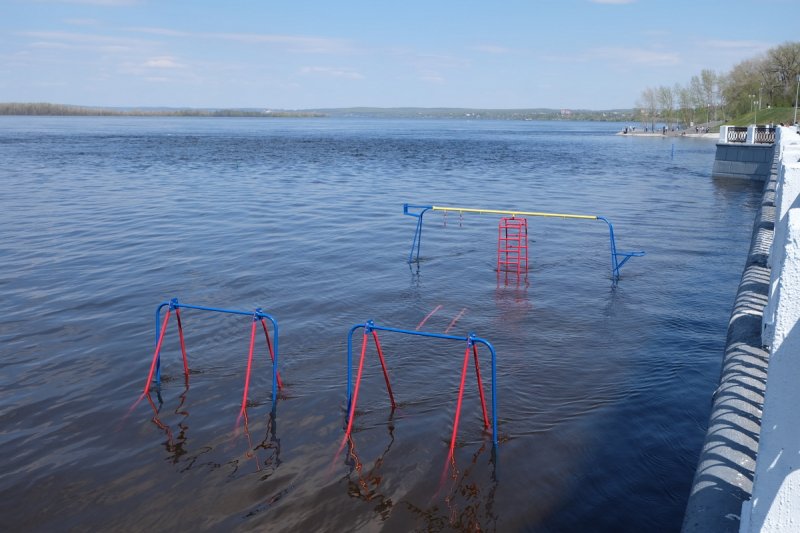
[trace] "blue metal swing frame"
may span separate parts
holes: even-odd
[[[448,207],[425,205],[417,205],[405,203],[403,207],[403,214],[417,218],[417,223],[407,263],[418,263],[420,254],[423,222],[423,215],[429,211],[442,211],[446,213],[450,211],[462,213],[493,214],[498,214],[516,216],[531,216],[593,220],[600,220],[607,224],[609,232],[612,286],[616,286],[619,280],[621,267],[633,257],[640,257],[645,255],[645,251],[621,251],[617,249],[613,224],[605,216],[589,215],[562,214],[554,213],[483,209]],[[415,212],[411,210],[420,210]]]
[[[278,383],[277,379],[278,373],[279,347],[279,328],[278,323],[275,318],[268,314],[263,312],[261,308],[257,308],[253,311],[234,310],[194,305],[180,303],[176,297],[168,301],[164,302],[159,305],[155,312],[155,332],[156,346],[160,337],[161,321],[160,316],[163,308],[167,307],[171,310],[182,308],[199,310],[219,313],[250,316],[256,321],[263,319],[267,319],[272,323],[273,329],[273,338],[274,359],[272,362],[272,401],[274,405],[277,399]],[[160,364],[161,356],[159,352],[157,359],[155,378],[157,386],[160,386]]]
[[[363,328],[366,335],[374,331],[383,331],[423,337],[466,342],[469,349],[476,344],[481,344],[487,347],[491,354],[491,399],[492,439],[495,450],[498,444],[497,402],[496,387],[496,350],[488,340],[478,337],[471,333],[466,336],[459,336],[402,329],[376,325],[371,319],[365,323],[352,326],[349,331],[347,342],[347,409],[348,417],[351,410],[352,393],[353,389],[352,378],[352,345],[353,335],[356,330]]]

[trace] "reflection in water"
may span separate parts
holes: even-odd
[[[420,262],[419,261],[412,263],[408,263],[409,270],[411,275],[411,285],[412,289],[420,289],[421,284],[420,273]]]
[[[431,497],[427,506],[420,506],[406,500],[402,502],[410,512],[423,520],[428,531],[453,528],[460,531],[495,530],[498,519],[494,504],[498,484],[497,475],[497,456],[490,443],[484,443],[472,455],[468,465],[464,469],[459,469],[454,455],[448,453],[437,489]],[[381,469],[395,441],[393,414],[387,423],[388,441],[383,451],[374,461],[371,467],[366,466],[359,455],[352,435],[347,438],[347,453],[344,461],[349,470],[345,477],[348,497],[375,504],[374,509],[382,521],[388,520],[397,503],[380,491],[384,478]],[[492,451],[488,457],[489,471],[478,461],[488,450]],[[489,479],[478,479],[485,472],[489,472]]]
[[[448,456],[437,491],[428,508],[423,508],[406,501],[407,508],[424,520],[429,531],[451,528],[461,531],[496,530],[498,516],[495,511],[495,496],[498,484],[496,473],[496,454],[492,453],[489,461],[491,465],[491,475],[489,480],[481,480],[476,478],[482,470],[477,460],[491,447],[484,443],[472,456],[469,465],[462,470],[458,469],[454,456]]]
[[[161,413],[164,403],[160,389],[156,389],[156,401],[149,391],[145,396],[154,413],[151,421],[168,437],[164,444],[169,460],[173,464],[184,462],[180,472],[188,471],[197,464],[198,458],[213,451],[213,446],[203,446],[195,454],[190,454],[187,446],[189,426],[186,422],[190,414],[184,407],[189,389],[187,376],[184,391],[179,395],[180,401],[174,412],[181,417],[176,435],[171,426],[162,420]],[[280,453],[280,440],[277,435],[276,403],[269,414],[264,437],[254,446],[247,409],[243,411],[242,433],[247,444],[244,453],[245,460],[252,460],[255,465],[254,472],[262,473],[261,480],[267,480],[281,464]],[[209,461],[202,464],[213,469],[220,468],[224,464],[232,468],[229,477],[234,478],[238,471],[240,460],[235,458],[223,463]],[[236,440],[240,436],[238,424],[233,433],[232,440]]]
[[[529,285],[527,281],[527,275],[523,284],[519,283],[510,286],[507,284],[501,286],[500,279],[500,274],[498,271],[498,283],[495,292],[495,304],[500,313],[500,322],[507,324],[512,324],[522,321],[534,307],[529,297],[528,292]]]
[[[525,290],[529,287],[528,270],[526,269],[521,273],[498,269],[496,272],[497,286],[498,290],[502,288],[512,288]]]
[[[274,405],[269,415],[265,436],[256,446],[253,446],[249,425],[247,410],[244,411],[244,421],[243,428],[248,445],[245,451],[245,457],[254,461],[256,466],[256,472],[262,473],[261,479],[265,480],[269,478],[281,464],[280,455],[280,440],[277,436],[277,432],[276,411],[277,405]]]
[[[393,415],[389,417],[388,425],[389,441],[385,449],[378,457],[370,469],[365,472],[364,465],[357,453],[355,443],[351,435],[347,440],[348,451],[345,462],[349,469],[347,480],[347,494],[352,498],[357,498],[367,502],[378,501],[375,510],[383,520],[388,519],[393,506],[392,500],[379,492],[382,477],[380,470],[386,456],[394,443],[394,425],[392,420]]]
[[[158,405],[153,401],[151,392],[146,392],[145,396],[153,411],[154,415],[151,421],[166,434],[167,440],[164,444],[172,463],[176,464],[180,462],[182,456],[187,453],[185,446],[187,438],[188,426],[185,422],[189,415],[188,411],[182,409],[185,403],[189,388],[188,375],[185,378],[185,388],[179,397],[180,401],[174,412],[184,418],[178,423],[180,430],[176,439],[170,427],[161,420],[159,415],[164,403],[160,388],[156,388],[156,394]]]
[[[170,426],[161,420],[160,413],[164,403],[159,388],[156,393],[158,405],[154,402],[150,392],[146,393],[145,397],[153,410],[154,415],[151,421],[166,434],[167,439],[164,443],[170,462],[177,465],[183,460],[183,467],[178,471],[182,473],[191,469],[196,463],[200,457],[211,452],[213,447],[208,446],[202,447],[193,455],[189,454],[187,447],[189,425],[185,422],[189,415],[188,411],[181,409],[185,403],[188,390],[188,379],[185,388],[181,394],[179,404],[174,413],[184,417],[178,423],[179,431],[176,437]],[[219,467],[219,464],[209,463],[214,467]]]

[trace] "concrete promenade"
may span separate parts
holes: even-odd
[[[794,128],[779,128],[775,145],[774,162],[765,183],[761,206],[754,220],[751,245],[729,323],[720,383],[713,395],[708,429],[691,490],[683,525],[683,532],[709,532],[800,531],[800,519],[800,387],[796,387],[796,377],[800,375],[800,328],[795,327],[800,312],[800,213],[797,192],[800,187],[800,138]]]
[[[634,131],[628,130],[628,133],[619,132],[615,135],[635,137],[679,137],[690,138],[717,139],[719,138],[719,133],[700,133],[695,131],[694,128],[674,131],[668,130],[664,133],[657,130],[655,132],[640,130],[638,128]]]

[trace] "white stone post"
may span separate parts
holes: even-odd
[[[728,128],[731,127],[727,125],[724,125],[720,126],[719,138],[718,142],[721,143],[727,143],[728,141]]]
[[[754,125],[749,125],[747,129],[746,144],[755,144],[755,134],[756,126]]]

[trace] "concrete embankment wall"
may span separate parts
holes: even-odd
[[[751,498],[743,506],[740,532],[800,532],[800,324],[800,204],[800,138],[793,128],[781,128],[781,137],[775,141],[780,158],[777,170],[777,182],[774,238],[768,262],[771,270],[768,298],[762,321],[762,342],[769,350],[769,367],[761,425],[762,430],[757,454],[755,473]]]
[[[773,145],[767,144],[740,144],[718,143],[712,171],[712,178],[740,178],[761,181],[769,175],[773,161]]]
[[[775,173],[769,172],[765,183],[761,206],[756,215],[753,228],[751,244],[729,322],[719,385],[712,395],[712,407],[706,436],[695,475],[682,527],[685,533],[738,532],[742,502],[751,494],[760,427],[760,421],[766,378],[768,354],[761,346],[761,321],[767,298],[770,273],[767,260],[772,239],[774,221]]]
[[[708,429],[691,490],[683,525],[683,532],[721,532],[760,531],[773,513],[800,526],[800,515],[787,503],[787,494],[779,492],[793,471],[798,470],[797,491],[788,495],[788,500],[800,500],[800,421],[795,413],[800,414],[800,392],[787,401],[780,395],[787,386],[771,385],[775,382],[794,382],[796,391],[800,391],[800,360],[795,369],[777,370],[773,362],[779,359],[791,360],[787,350],[793,350],[799,360],[800,328],[794,326],[798,319],[797,308],[800,304],[800,274],[784,275],[800,270],[800,215],[790,216],[792,209],[800,206],[793,191],[800,189],[800,138],[794,128],[780,128],[774,147],[773,163],[765,183],[761,206],[755,218],[750,248],[730,319],[719,387],[714,392]],[[778,390],[777,399],[767,400],[773,389]],[[769,414],[771,404],[779,405],[774,415]],[[761,335],[765,333],[774,336],[767,343]],[[773,531],[800,531],[795,527]],[[783,434],[774,430],[782,426]],[[790,451],[784,447],[791,441]]]

